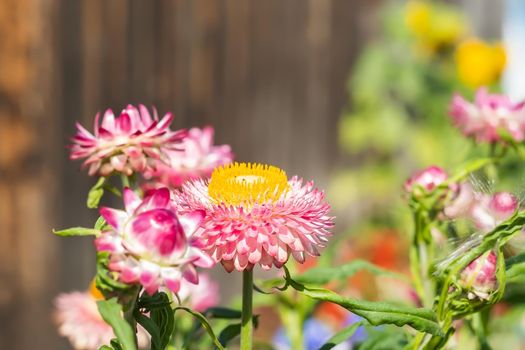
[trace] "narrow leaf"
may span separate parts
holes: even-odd
[[[107,300],[102,300],[97,302],[98,310],[105,322],[109,324],[112,328],[114,333],[122,347],[123,350],[137,350],[137,347],[135,343],[135,335],[134,331],[128,323],[122,318],[122,306],[118,302],[116,298],[114,298]]]
[[[241,324],[239,323],[235,323],[237,324],[232,324],[225,327],[220,333],[218,338],[220,343],[225,347],[226,347],[228,343],[239,335],[241,330]]]
[[[329,350],[353,336],[353,335],[358,329],[360,327],[365,323],[363,322],[357,322],[349,326],[338,332],[327,341],[319,350]]]
[[[151,336],[152,346],[151,350],[164,350],[169,342],[175,326],[174,315],[168,296],[164,293],[157,293],[152,296],[145,294],[139,299],[138,306],[134,312],[134,316],[138,323],[142,325],[148,332]],[[144,308],[149,313],[150,317],[148,318],[140,312],[139,308]]]
[[[240,319],[241,317],[241,311],[228,308],[220,307],[212,307],[207,309],[204,313],[204,314],[207,318],[228,319]]]
[[[224,348],[215,334],[211,326],[208,321],[204,315],[198,312],[185,307],[177,307],[173,310],[178,311],[176,310],[181,310],[185,311],[193,316],[198,320],[199,320],[201,324],[207,332],[211,339],[215,345],[219,350],[225,350],[225,348]]]
[[[90,190],[88,194],[87,203],[87,207],[91,209],[93,209],[97,208],[104,193],[104,185],[106,181],[106,177],[100,177],[97,182]]]
[[[361,270],[366,270],[376,275],[385,275],[407,281],[407,277],[401,274],[390,271],[379,267],[369,262],[362,260],[356,260],[350,263],[335,267],[316,267],[308,270],[303,274],[293,277],[295,281],[307,284],[322,285],[334,281],[344,281],[356,273]]]
[[[109,257],[109,253],[105,252],[97,252],[97,273],[95,278],[96,286],[99,290],[105,294],[110,293],[117,291],[122,292],[131,290],[133,286],[120,282],[115,274],[108,269]]]
[[[421,308],[413,308],[405,306],[399,306],[384,302],[376,302],[366,301],[343,297],[334,292],[326,289],[310,287],[305,286],[292,280],[289,284],[296,290],[313,299],[335,303],[364,318],[373,325],[392,324],[400,327],[406,325],[410,326],[417,330],[439,336],[444,335],[439,325],[435,314],[432,310]]]
[[[525,277],[525,253],[523,253],[512,257],[506,260],[506,278],[509,283],[514,282],[523,281]]]
[[[100,230],[96,229],[80,227],[74,227],[70,228],[61,230],[53,230],[52,232],[57,235],[60,236],[66,237],[67,236],[83,236],[96,235],[100,234]]]
[[[495,161],[491,158],[482,158],[480,159],[476,159],[469,161],[463,165],[459,167],[459,170],[454,174],[446,181],[447,188],[449,184],[458,182],[462,180],[469,175],[474,172],[488,165],[489,164]],[[444,186],[445,184],[441,184]]]
[[[109,225],[106,223],[105,219],[101,216],[100,216],[95,223],[94,228],[95,229],[102,231],[106,229]]]

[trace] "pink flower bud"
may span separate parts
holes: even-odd
[[[477,298],[487,300],[492,292],[494,292],[497,288],[497,280],[496,276],[497,262],[497,256],[493,251],[489,251],[472,261],[461,273],[460,282],[461,286],[467,290],[469,299],[473,299]]]
[[[410,192],[414,191],[415,186],[419,186],[428,192],[432,192],[435,188],[448,179],[448,175],[442,168],[435,166],[431,166],[427,168],[422,170],[415,173],[406,181],[404,185],[405,191]]]
[[[494,194],[489,204],[489,208],[491,212],[497,219],[501,220],[505,220],[514,214],[518,207],[518,201],[516,197],[512,194],[508,192],[499,192]]]

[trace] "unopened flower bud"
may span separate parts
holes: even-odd
[[[477,298],[487,300],[492,292],[494,292],[497,288],[497,280],[496,276],[497,262],[497,255],[492,251],[485,253],[474,260],[461,272],[460,283],[462,287],[468,291],[468,298],[473,299]]]
[[[497,219],[501,220],[505,220],[514,214],[518,207],[518,201],[516,197],[512,194],[508,192],[499,192],[494,194],[490,202],[489,207],[491,212]]]
[[[422,187],[425,191],[430,192],[434,190],[435,188],[448,179],[448,175],[442,168],[435,166],[431,166],[427,168],[417,172],[410,177],[404,184],[405,191],[410,193],[415,190],[415,187],[418,186]]]

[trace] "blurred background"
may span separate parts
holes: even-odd
[[[1,0],[0,13],[0,347],[14,349],[70,349],[66,341],[58,337],[51,316],[53,298],[58,292],[86,288],[94,272],[94,248],[90,239],[61,239],[51,235],[51,228],[92,225],[98,214],[85,208],[85,196],[95,180],[80,170],[80,164],[68,161],[68,145],[76,120],[89,127],[96,113],[107,108],[119,110],[129,103],[155,105],[161,114],[172,110],[175,115],[174,128],[214,125],[217,144],[231,144],[237,160],[269,163],[316,182],[327,190],[338,218],[337,233],[344,237],[360,234],[362,243],[355,242],[356,249],[333,253],[345,260],[360,255],[391,268],[404,269],[405,257],[398,256],[404,240],[390,227],[403,215],[384,207],[400,200],[401,181],[415,168],[435,161],[446,166],[456,164],[463,154],[444,155],[440,145],[446,143],[462,149],[463,139],[451,128],[446,113],[447,102],[455,89],[468,94],[481,84],[504,89],[514,97],[523,99],[523,63],[525,15],[522,0],[483,0],[433,1],[428,9],[408,8],[405,1],[357,0],[151,0]],[[215,276],[224,281],[223,298],[227,302],[238,286],[219,269]],[[469,68],[486,55],[478,67],[494,66],[484,79],[460,67],[464,60]],[[476,37],[485,47],[472,45],[461,51],[463,42]],[[381,241],[388,251],[378,251],[372,246]],[[367,219],[351,225],[358,217]]]

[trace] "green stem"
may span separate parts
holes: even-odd
[[[281,319],[281,320],[291,344],[291,348],[295,350],[304,350],[304,345],[303,337],[304,311],[303,307],[305,303],[301,303],[302,299],[300,295],[289,295],[292,293],[294,294],[298,292],[290,290],[281,294],[278,299],[279,300],[278,309]]]
[[[122,187],[124,188],[126,187],[130,188],[131,186],[130,182],[130,178],[127,176],[123,174],[121,175]]]
[[[253,306],[253,270],[244,270],[243,273],[242,300],[241,336],[240,346],[240,350],[252,350],[253,334],[253,324],[252,320]]]
[[[134,340],[135,346],[138,346],[137,333],[137,323],[133,315],[136,304],[140,293],[140,289],[138,288],[137,287],[137,291],[132,300],[130,304],[128,309],[124,313],[124,318],[126,321],[131,327],[134,333]]]
[[[432,307],[434,294],[432,282],[428,275],[430,263],[433,257],[433,248],[432,239],[430,235],[430,230],[429,226],[421,212],[417,211],[414,214],[414,232],[412,244],[410,251],[410,266],[416,291],[424,307]]]
[[[481,350],[490,350],[492,349],[487,340],[487,328],[488,314],[486,310],[491,310],[487,309],[480,312],[476,313],[472,315],[472,327],[477,338]]]

